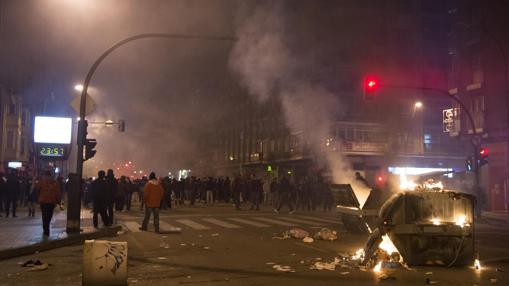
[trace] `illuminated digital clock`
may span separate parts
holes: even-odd
[[[48,146],[50,147],[40,146],[38,149],[38,153],[40,156],[57,157],[65,157],[66,155],[65,148],[61,147],[56,147]]]

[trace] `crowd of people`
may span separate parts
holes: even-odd
[[[167,177],[157,178],[153,172],[149,177],[134,179],[124,176],[117,178],[111,169],[106,172],[101,170],[96,178],[84,180],[82,201],[84,206],[92,209],[94,228],[99,226],[99,215],[104,226],[110,226],[114,223],[114,211],[124,212],[131,210],[133,199],[139,202],[139,210],[146,213],[141,229],[146,230],[151,214],[154,214],[154,225],[157,232],[159,228],[158,218],[160,209],[169,209],[176,206],[188,205],[193,206],[198,203],[212,206],[219,202],[230,203],[238,210],[245,208],[259,211],[262,204],[272,208],[276,212],[280,212],[285,205],[290,213],[299,210],[308,211],[317,210],[331,211],[333,203],[332,193],[328,185],[320,176],[306,177],[297,182],[291,182],[288,176],[270,179],[257,177],[253,174],[246,176],[237,175],[232,179],[228,177],[191,177],[178,179]],[[43,176],[32,178],[24,174],[20,174],[14,169],[8,169],[6,173],[0,173],[0,212],[4,213],[6,217],[17,217],[17,206],[25,206],[28,210],[28,216],[35,216],[37,202],[40,206],[44,235],[49,237],[49,224],[53,215],[54,208],[59,205],[62,210],[67,191],[67,181],[60,176],[56,178],[50,171],[46,171]]]
[[[319,209],[330,211],[333,203],[332,194],[329,187],[320,176],[307,177],[297,183],[291,183],[288,177],[284,176],[279,179],[275,178],[271,180],[258,178],[254,175],[246,176],[239,175],[231,179],[227,177],[208,177],[198,178],[194,176],[180,179],[165,177],[159,178],[158,182],[163,189],[163,193],[159,209],[167,209],[182,205],[193,205],[200,203],[211,206],[219,202],[230,203],[234,204],[236,209],[241,210],[243,205],[252,210],[259,210],[262,204],[272,206],[277,213],[287,204],[290,212],[297,210],[304,210],[309,211]],[[84,199],[85,206],[89,207],[90,203],[94,202],[94,198],[105,196],[104,200],[108,200],[108,210],[125,211],[131,210],[132,202],[135,198],[140,202],[140,210],[144,211],[144,189],[150,178],[145,177],[133,180],[128,177],[122,176],[117,180],[114,176],[112,170],[108,170],[108,174],[104,177],[110,181],[109,186],[105,184],[99,193],[94,194],[94,182],[101,178],[101,173],[95,181],[91,179],[86,180],[84,188],[85,192]]]

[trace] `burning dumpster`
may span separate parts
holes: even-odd
[[[340,218],[346,230],[352,233],[362,233],[366,234],[370,233],[370,228],[374,227],[379,212],[380,202],[380,198],[376,195],[376,191],[369,189],[363,190],[362,195],[355,192],[351,184],[332,184],[331,189],[336,205],[336,211],[340,216]],[[364,201],[360,202],[359,198],[364,199]]]
[[[364,264],[378,265],[394,258],[393,253],[398,252],[400,256],[395,260],[400,259],[409,265],[442,265],[446,266],[471,264],[474,259],[474,208],[475,198],[471,195],[434,188],[434,189],[421,188],[414,191],[408,191],[397,194],[384,203],[380,210],[377,226],[369,238],[365,248]],[[394,246],[394,251],[380,253],[381,244],[390,243]]]

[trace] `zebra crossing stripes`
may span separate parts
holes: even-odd
[[[296,223],[300,223],[305,225],[318,226],[322,226],[326,224],[322,222],[320,222],[307,220],[295,218],[285,217],[278,217],[278,219],[292,222]]]
[[[298,224],[284,221],[276,220],[264,217],[253,217],[253,219],[254,219],[266,222],[272,224],[284,226],[290,227],[288,226],[299,226]]]
[[[166,230],[173,229],[177,228],[177,227],[167,223],[165,221],[161,220],[159,220],[160,229],[162,230]]]
[[[337,220],[326,219],[313,217],[303,216],[298,216],[298,217],[313,221],[324,222],[322,223],[337,224],[341,224],[341,219],[340,221],[339,216]]]
[[[141,230],[139,229],[141,226],[140,224],[134,221],[128,221],[124,223],[129,230],[129,231],[134,232],[141,232]]]
[[[237,228],[241,228],[241,226],[236,225],[223,221],[213,218],[205,218],[201,219],[209,223],[220,226],[226,228],[232,229]]]
[[[269,227],[269,225],[254,221],[244,219],[240,218],[228,218],[228,219],[239,223],[253,226],[258,227]]]
[[[184,225],[192,228],[196,230],[206,230],[211,228],[209,227],[204,225],[193,221],[189,219],[180,219],[175,221],[177,222]]]

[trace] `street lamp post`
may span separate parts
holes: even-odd
[[[86,97],[89,84],[96,70],[106,57],[118,48],[130,42],[142,39],[153,38],[179,39],[182,40],[202,40],[225,41],[235,41],[237,38],[230,36],[221,36],[199,35],[178,34],[160,33],[143,33],[126,38],[116,43],[102,53],[93,64],[88,71],[81,91],[80,106],[80,119],[78,126],[78,140],[76,172],[78,180],[79,190],[75,192],[71,192],[70,195],[79,196],[82,186],[83,164],[84,161],[83,156],[85,141],[87,133],[86,110]],[[79,232],[80,226],[80,217],[68,217],[67,224],[67,232]]]

